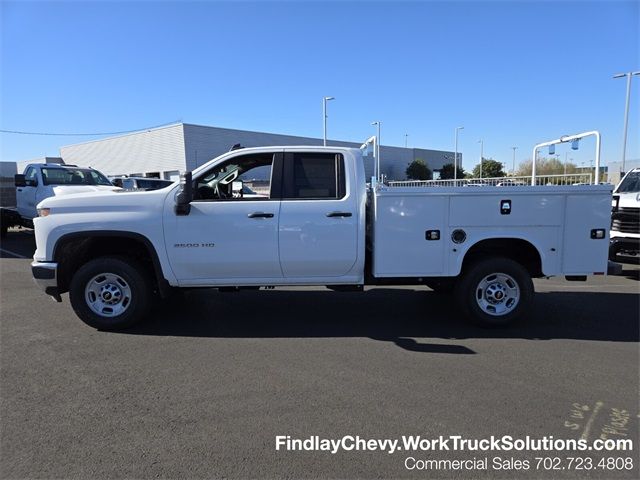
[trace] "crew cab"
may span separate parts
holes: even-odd
[[[15,192],[16,207],[3,207],[0,211],[0,231],[2,236],[6,235],[8,228],[17,226],[33,228],[33,220],[37,215],[36,204],[49,197],[88,192],[110,191],[114,189],[114,185],[100,172],[91,168],[80,168],[75,165],[52,163],[34,164],[26,166],[23,174],[15,174]]]
[[[463,314],[484,325],[503,325],[526,313],[533,298],[532,278],[559,275],[582,281],[587,275],[607,273],[611,196],[611,186],[396,187],[365,178],[364,153],[354,148],[290,146],[235,149],[181,176],[181,182],[150,192],[96,192],[44,200],[38,205],[40,217],[34,220],[37,247],[31,269],[36,282],[57,301],[67,291],[74,311],[86,324],[101,329],[122,329],[146,317],[154,296],[168,297],[175,288],[215,287],[223,291],[274,286],[321,285],[333,290],[359,291],[368,285],[426,285],[438,291],[452,291]],[[270,185],[266,193],[244,195],[244,180],[263,179]]]

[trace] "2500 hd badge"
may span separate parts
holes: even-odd
[[[207,247],[211,248],[215,246],[215,244],[213,243],[176,243],[175,245],[174,243],[174,248],[192,248]]]

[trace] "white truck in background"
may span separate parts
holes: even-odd
[[[33,220],[37,215],[36,205],[43,200],[50,197],[81,193],[114,190],[114,185],[99,171],[89,168],[81,168],[74,165],[51,163],[33,164],[26,166],[23,174],[16,174],[14,179],[15,189],[15,206],[3,206],[0,210],[0,233],[3,238],[10,227],[20,227],[33,228]]]
[[[613,195],[612,218],[610,241],[610,260],[624,262],[630,260],[637,262],[640,258],[640,167],[628,171],[616,188]]]
[[[217,288],[222,291],[279,286],[321,285],[336,291],[362,291],[366,285],[427,285],[436,290],[453,290],[458,308],[468,317],[486,326],[503,325],[529,312],[533,294],[532,278],[563,275],[572,280],[585,280],[588,275],[607,275],[612,186],[606,185],[471,187],[395,187],[375,181],[368,187],[361,150],[351,148],[300,146],[235,149],[182,176],[181,181],[162,189],[145,192],[97,192],[48,198],[38,205],[39,217],[34,220],[37,250],[31,268],[36,283],[58,302],[67,291],[74,311],[88,325],[104,330],[125,328],[145,318],[152,304],[179,288]],[[270,178],[268,193],[243,196],[243,181],[252,178]]]

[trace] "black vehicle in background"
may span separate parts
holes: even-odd
[[[173,181],[154,178],[140,177],[113,177],[111,180],[113,184],[126,190],[140,190],[149,191],[164,188],[174,183]]]

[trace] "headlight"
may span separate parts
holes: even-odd
[[[38,216],[40,217],[44,217],[49,216],[51,212],[49,211],[52,209],[48,208],[38,208],[37,211]]]

